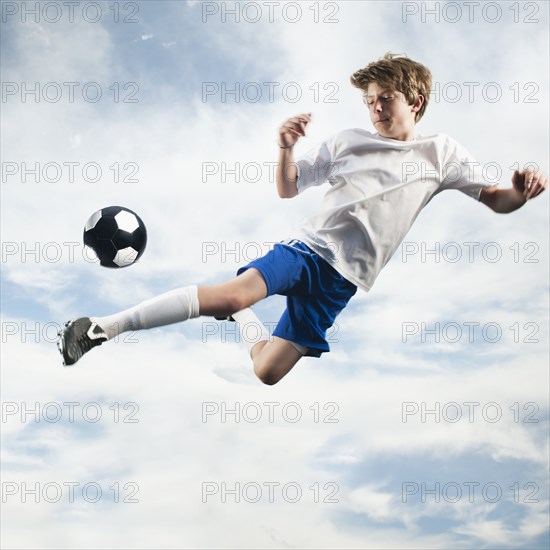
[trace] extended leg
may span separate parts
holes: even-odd
[[[155,297],[126,310],[104,317],[92,318],[105,332],[109,340],[126,331],[147,329],[171,324],[188,320],[203,315],[231,314],[252,304],[263,298],[267,295],[267,288],[261,275],[256,269],[250,269],[232,280],[218,285],[198,287],[194,286],[182,287]]]
[[[104,317],[92,318],[84,317],[69,322],[59,334],[58,345],[66,366],[74,364],[92,348],[125,331],[147,329],[177,323],[203,315],[230,314],[248,306],[267,296],[267,288],[261,274],[255,269],[251,268],[232,280],[220,285],[199,287],[189,286],[176,289],[153,298],[126,310]]]

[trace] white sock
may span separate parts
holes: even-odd
[[[90,319],[101,327],[110,339],[125,331],[145,329],[167,325],[198,317],[199,313],[198,291],[196,286],[188,286],[173,290],[141,303],[136,306],[121,312],[105,317],[95,317]]]
[[[246,308],[238,312],[232,314],[232,316],[238,324],[241,336],[241,337],[250,355],[252,350],[252,348],[260,341],[269,341],[269,335],[267,329],[254,313],[251,308]]]

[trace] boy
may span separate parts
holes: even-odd
[[[445,189],[457,189],[477,199],[496,212],[505,213],[514,211],[547,188],[548,178],[539,171],[514,172],[511,189],[500,189],[484,181],[477,163],[461,145],[445,135],[415,136],[415,126],[425,112],[431,87],[431,73],[427,68],[409,58],[386,54],[383,58],[354,73],[351,78],[352,84],[363,91],[376,134],[360,129],[344,130],[294,162],[293,149],[311,119],[311,113],[289,118],[279,129],[279,160],[277,172],[277,187],[280,198],[292,198],[309,187],[329,181],[331,185],[325,196],[321,212],[305,221],[294,238],[275,245],[268,254],[239,269],[236,278],[215,286],[189,286],[177,289],[142,303],[128,310],[102,318],[82,318],[69,322],[59,335],[58,345],[66,366],[73,364],[87,351],[124,331],[157,327],[205,315],[237,321],[241,327],[253,322],[262,329],[260,339],[250,340],[243,331],[243,339],[252,358],[256,375],[266,384],[274,384],[287,374],[303,355],[319,357],[330,349],[325,339],[326,331],[359,287],[368,292],[379,273],[398,247],[420,211],[434,195]],[[270,340],[265,329],[249,307],[272,294],[287,295],[287,306]]]

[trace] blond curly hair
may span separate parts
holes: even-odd
[[[409,105],[413,105],[421,94],[424,98],[423,106],[415,113],[415,123],[422,118],[427,106],[432,85],[432,75],[428,68],[404,55],[387,52],[380,60],[371,63],[366,67],[355,72],[350,78],[352,84],[366,94],[370,83],[376,83],[382,87],[398,91],[403,93]]]

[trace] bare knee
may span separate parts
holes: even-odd
[[[267,385],[274,385],[281,380],[285,373],[281,374],[275,366],[267,364],[263,362],[259,361],[254,361],[254,371],[259,380],[263,383]]]
[[[280,358],[265,356],[267,355],[260,353],[255,354],[253,360],[254,372],[261,382],[267,385],[274,385],[280,381],[292,368],[295,362],[288,362]]]
[[[273,385],[277,383],[290,371],[303,355],[293,345],[282,339],[275,337],[273,342],[260,342],[252,348],[252,356],[255,374],[265,385]]]

